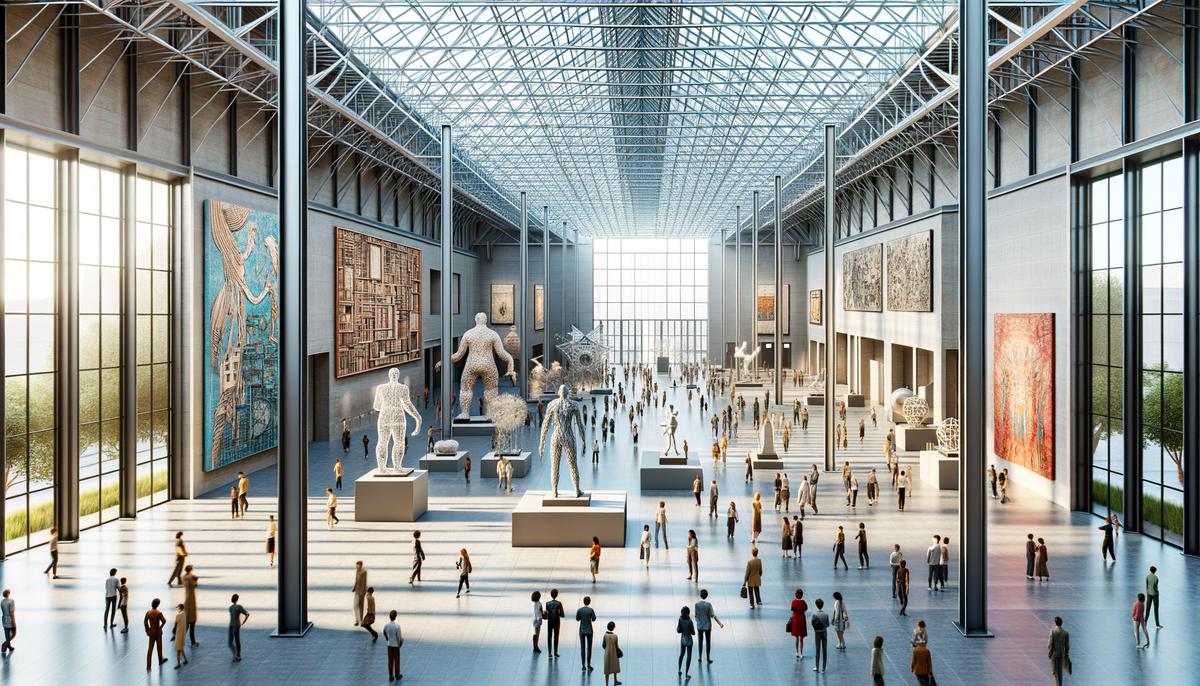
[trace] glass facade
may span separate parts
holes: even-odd
[[[144,509],[168,500],[171,450],[170,430],[172,413],[171,394],[173,368],[171,330],[172,303],[174,283],[172,277],[173,249],[171,225],[172,208],[169,184],[140,176],[136,183],[136,276],[135,280],[137,309],[137,485],[138,509]]]
[[[4,407],[5,429],[5,551],[14,552],[47,541],[53,518],[56,439],[55,372],[56,327],[55,322],[57,285],[56,240],[58,221],[56,190],[57,164],[52,156],[15,147],[6,147],[4,165],[4,225],[5,379]]]
[[[654,363],[657,356],[668,356],[673,363],[696,363],[706,359],[708,342],[708,240],[703,238],[673,238],[631,237],[595,239],[593,269],[594,325],[603,325],[609,344],[614,346],[614,363]]]
[[[1123,389],[1124,385],[1123,335],[1124,329],[1124,201],[1121,175],[1115,175],[1091,182],[1089,189],[1090,202],[1091,318],[1092,343],[1091,350],[1091,435],[1093,479],[1092,494],[1093,510],[1104,517],[1112,511],[1120,513],[1123,507],[1124,471]]]

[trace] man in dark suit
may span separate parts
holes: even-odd
[[[1034,541],[1034,535],[1031,533],[1027,534],[1026,551],[1026,575],[1027,579],[1033,579],[1034,568],[1036,555],[1036,545]]]
[[[552,599],[547,602],[544,609],[547,614],[547,641],[551,659],[559,657],[558,648],[560,633],[561,620],[565,615],[563,604],[557,599],[559,593],[557,589],[552,589],[550,593]]]
[[[1063,621],[1061,617],[1056,616],[1054,620],[1055,626],[1050,632],[1048,644],[1048,655],[1054,686],[1062,686],[1064,665],[1069,673],[1070,671],[1069,646],[1069,633],[1062,627]]]

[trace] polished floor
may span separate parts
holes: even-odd
[[[361,452],[362,421],[354,433],[337,529],[325,528],[320,493],[332,483],[333,444],[313,444],[310,458],[309,569],[311,631],[302,639],[272,639],[275,576],[264,553],[265,518],[273,509],[274,470],[253,473],[251,511],[245,520],[231,520],[220,488],[208,499],[176,502],[84,533],[79,543],[63,546],[59,581],[41,575],[48,555],[44,547],[13,556],[0,565],[0,579],[18,601],[17,652],[0,661],[0,681],[6,684],[267,683],[308,684],[379,683],[386,679],[385,650],[352,624],[350,591],[355,559],[365,560],[381,614],[397,608],[406,640],[402,653],[404,683],[602,685],[599,647],[591,675],[581,672],[574,621],[566,621],[558,662],[530,652],[530,591],[560,588],[569,619],[587,593],[602,623],[614,620],[623,648],[622,681],[633,684],[677,684],[675,619],[681,606],[695,602],[699,588],[707,588],[725,628],[714,630],[714,663],[692,669],[690,684],[868,684],[869,643],[876,634],[885,637],[887,683],[916,683],[909,673],[908,637],[918,618],[927,620],[936,677],[940,684],[1047,684],[1046,634],[1056,613],[1067,621],[1077,684],[1193,683],[1200,672],[1200,656],[1190,637],[1199,631],[1200,563],[1147,537],[1121,535],[1116,564],[1101,563],[1096,518],[1066,511],[1021,491],[1004,507],[989,500],[989,590],[993,639],[963,639],[951,624],[957,613],[957,493],[932,490],[915,480],[917,494],[901,514],[886,478],[880,506],[865,506],[865,468],[882,460],[883,417],[860,447],[854,429],[850,453],[864,487],[856,511],[846,508],[836,473],[821,480],[821,514],[806,518],[803,560],[780,560],[777,523],[769,508],[763,540],[765,607],[751,611],[738,594],[749,546],[748,505],[756,488],[770,501],[769,475],[746,485],[740,459],[713,466],[706,455],[712,433],[695,400],[689,408],[683,387],[668,393],[681,409],[681,434],[701,456],[706,478],[719,480],[723,503],[735,499],[744,516],[734,541],[726,541],[724,518],[710,519],[687,492],[639,493],[638,460],[623,413],[597,467],[581,458],[583,487],[629,491],[628,548],[604,550],[599,583],[590,583],[585,549],[513,549],[509,543],[509,513],[523,488],[545,488],[550,470],[542,457],[512,495],[500,494],[495,481],[450,474],[432,474],[430,512],[416,525],[356,524],[353,520],[353,479],[374,465]],[[183,593],[167,586],[174,530],[184,530],[200,582],[200,647],[189,651],[189,666],[145,669],[145,637],[137,623],[153,596],[173,605]],[[809,600],[842,592],[851,616],[846,652],[832,651],[827,673],[813,674],[811,653],[798,663],[783,628],[794,588],[803,587]],[[1150,563],[1160,567],[1164,630],[1152,631],[1149,650],[1135,650],[1128,612]],[[102,630],[103,580],[110,565],[129,578],[133,626],[127,635]],[[836,525],[855,530],[860,520],[868,526],[872,567],[861,572],[848,545],[849,571],[831,569],[831,548]],[[924,553],[933,532],[951,536],[955,553],[948,592],[926,591]],[[909,617],[901,617],[890,595],[887,551],[898,542],[915,568]],[[648,572],[639,561],[635,540],[660,499],[667,501],[671,548],[655,550]],[[795,431],[787,461],[794,485],[819,452],[820,410],[814,409],[808,436]],[[234,664],[225,643],[228,597],[236,591],[252,615],[243,635],[245,660]],[[1026,531],[1048,539],[1052,580],[1045,584],[1025,580],[1023,542]],[[423,584],[407,586],[411,530],[420,528],[429,554]],[[471,593],[456,600],[454,563],[459,547],[469,548],[475,566]],[[689,527],[700,537],[701,584],[689,583],[682,548]],[[642,450],[661,447],[652,408],[640,423]],[[736,450],[751,446],[748,410]],[[477,458],[485,451],[484,438],[463,441]],[[414,462],[420,445],[410,445],[408,461]]]

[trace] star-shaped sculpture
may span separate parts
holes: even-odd
[[[611,348],[606,342],[603,331],[603,326],[598,326],[586,334],[573,325],[570,332],[565,336],[559,336],[560,342],[557,346],[568,362],[568,370],[575,383],[581,385],[590,385],[603,382],[608,366],[608,359]]]

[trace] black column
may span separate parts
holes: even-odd
[[[61,541],[76,541],[79,534],[79,463],[78,436],[79,432],[78,381],[78,229],[78,150],[72,150],[59,157],[59,222],[57,239],[58,273],[56,351],[56,382],[55,405],[57,418],[54,499],[55,524]]]
[[[1089,232],[1090,219],[1086,179],[1077,179],[1072,182],[1071,192],[1072,244],[1072,324],[1071,339],[1073,343],[1070,386],[1072,390],[1074,413],[1072,419],[1073,435],[1082,439],[1074,441],[1073,466],[1071,473],[1071,508],[1076,511],[1090,512],[1092,499],[1092,444],[1090,439],[1093,431],[1092,415],[1091,350],[1092,339],[1091,312],[1091,246]]]
[[[1185,138],[1183,155],[1184,173],[1184,228],[1185,232],[1184,259],[1184,371],[1185,394],[1184,401],[1184,535],[1183,548],[1186,555],[1200,555],[1200,384],[1196,381],[1200,373],[1200,141]],[[1200,0],[1186,0],[1184,18],[1183,60],[1185,121],[1194,121],[1200,114],[1197,90],[1200,68]]]
[[[304,32],[306,0],[290,0],[279,5],[279,70],[278,145],[280,160],[279,214],[280,218],[280,294],[278,490],[278,549],[277,626],[274,636],[299,637],[311,626],[307,616],[307,451],[306,402],[307,397],[306,316],[307,157]]]
[[[1124,363],[1123,389],[1124,451],[1123,459],[1124,479],[1124,525],[1127,532],[1140,532],[1144,530],[1142,492],[1142,407],[1141,376],[1142,360],[1141,315],[1142,311],[1141,292],[1142,286],[1140,233],[1137,229],[1140,219],[1140,171],[1128,165],[1123,173],[1122,191],[1125,196],[1124,234],[1125,240],[1124,253],[1125,277],[1123,333]]]
[[[119,514],[121,518],[134,518],[137,512],[137,348],[136,325],[137,320],[136,263],[137,230],[136,213],[136,166],[131,164],[122,169],[122,227],[121,242],[122,264],[121,274],[120,359],[120,404],[121,410],[119,466]]]

